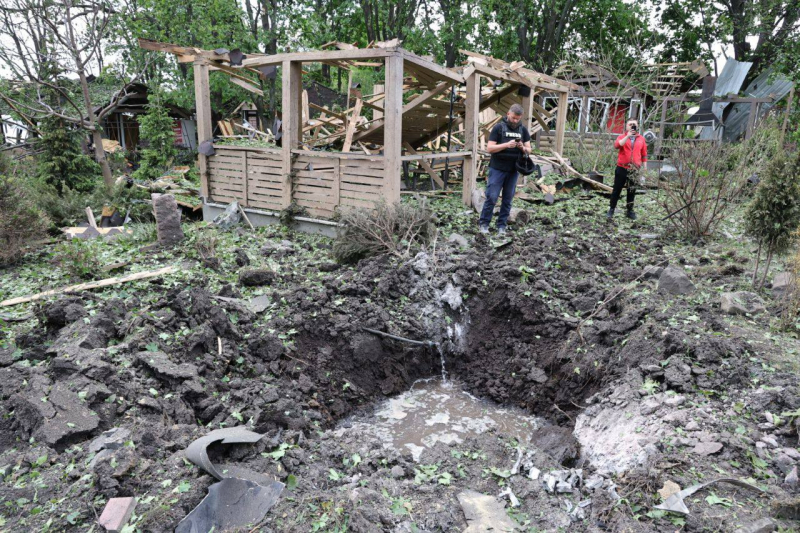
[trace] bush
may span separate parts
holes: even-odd
[[[177,154],[175,146],[175,135],[173,129],[173,119],[169,116],[167,108],[164,106],[163,97],[158,91],[153,90],[150,94],[147,113],[138,117],[142,139],[145,141],[146,146],[142,151],[139,168],[133,174],[134,179],[149,181],[157,179],[170,169]]]
[[[685,142],[676,146],[672,154],[672,160],[676,170],[675,175],[668,177],[660,183],[660,192],[658,200],[671,227],[681,235],[693,240],[708,236],[714,233],[722,221],[726,219],[735,203],[740,197],[747,178],[746,169],[730,166],[729,161],[730,155],[728,146],[708,142],[696,143]]]
[[[423,201],[420,206],[398,203],[391,205],[379,201],[374,209],[354,208],[342,211],[340,219],[341,226],[333,245],[333,255],[339,262],[354,262],[365,257],[384,254],[389,254],[402,258],[408,257],[414,247],[427,245],[435,238],[437,231],[434,221],[434,214]]]
[[[8,176],[0,173],[0,265],[7,265],[17,261],[21,258],[27,245],[45,236],[48,223],[46,216],[39,210],[26,194],[23,188]]]
[[[95,240],[70,239],[70,240],[60,244],[56,249],[56,257],[62,266],[71,276],[86,279],[93,279],[98,272],[101,265],[99,254],[100,243]]]
[[[42,151],[38,157],[38,172],[39,178],[49,185],[53,186],[59,194],[66,188],[79,192],[89,192],[94,190],[98,183],[102,183],[100,167],[93,159],[83,153],[81,145],[81,133],[67,126],[60,118],[48,118],[41,123],[42,137],[37,145]]]
[[[800,223],[800,152],[792,158],[784,152],[777,154],[764,170],[752,201],[748,206],[745,214],[746,232],[758,242],[758,250],[752,283],[756,286],[762,251],[767,254],[762,278],[759,287],[764,284],[773,256],[785,253],[795,240],[796,231]]]

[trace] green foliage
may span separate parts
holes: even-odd
[[[25,246],[45,235],[48,223],[45,215],[38,209],[22,187],[10,177],[0,172],[0,266],[15,262],[22,256]]]
[[[61,265],[71,276],[84,279],[91,279],[95,277],[98,272],[101,265],[100,256],[100,242],[96,240],[90,240],[72,239],[59,245],[56,250],[55,254],[57,259]]]
[[[138,117],[141,137],[146,143],[146,148],[142,149],[140,166],[133,174],[134,179],[150,181],[157,179],[169,170],[177,153],[174,142],[173,121],[169,114],[162,95],[159,90],[150,91],[147,113]]]
[[[42,137],[38,145],[43,149],[38,159],[38,175],[46,183],[54,187],[59,194],[66,188],[79,192],[87,192],[92,191],[100,180],[100,166],[88,156],[84,154],[81,145],[81,132],[75,130],[68,126],[63,120],[56,118],[48,118],[41,123]]]
[[[759,243],[759,255],[762,250],[768,254],[764,274],[765,279],[773,255],[783,255],[794,241],[794,234],[800,224],[800,170],[800,155],[796,154],[792,157],[780,151],[765,168],[755,194],[745,213],[746,233]],[[758,269],[758,259],[754,279]]]

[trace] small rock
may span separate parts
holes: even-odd
[[[532,480],[536,480],[540,477],[541,472],[538,468],[532,467],[529,472],[529,478]]]
[[[687,431],[700,431],[700,427],[698,423],[696,421],[692,420],[683,428]]]
[[[704,456],[708,456],[717,453],[722,450],[723,446],[721,443],[715,442],[702,442],[697,444],[693,450],[692,449],[693,453]]]
[[[124,443],[130,436],[130,430],[123,428],[113,428],[104,432],[98,437],[91,442],[88,449],[89,453],[96,453],[104,449],[111,450],[116,449],[124,445]]]
[[[722,312],[733,315],[742,314],[756,314],[765,310],[764,302],[757,294],[745,291],[737,292],[726,292],[721,295],[720,303]]]
[[[793,488],[797,488],[799,480],[798,479],[798,469],[795,465],[787,476],[786,475],[785,482],[786,484]]]
[[[188,363],[174,364],[164,352],[146,352],[139,352],[136,356],[137,361],[141,364],[151,369],[157,375],[162,378],[183,380],[197,377],[198,373],[197,368],[193,365]]]
[[[454,243],[461,248],[469,248],[469,243],[467,239],[461,235],[457,233],[453,233],[448,237],[448,242]]]
[[[658,279],[661,275],[664,269],[664,267],[657,266],[653,265],[645,266],[643,273],[643,279]]]
[[[664,501],[675,493],[680,492],[681,488],[678,484],[670,480],[666,480],[662,488],[658,492]]]
[[[778,451],[788,456],[796,461],[800,461],[800,451],[794,448],[782,448]]]
[[[641,404],[640,410],[640,414],[647,416],[652,414],[656,412],[660,406],[660,402],[654,399],[648,399]]]
[[[658,279],[658,289],[665,292],[676,295],[683,295],[692,293],[695,289],[694,285],[683,270],[676,267],[669,266],[664,268]]]
[[[672,407],[677,407],[685,403],[686,399],[684,395],[675,395],[673,396],[668,396],[665,400],[665,404]]]
[[[777,524],[770,518],[764,518],[757,521],[737,529],[735,533],[771,533],[777,529]]]
[[[774,436],[766,435],[759,439],[774,448],[778,448],[780,446]]]
[[[781,472],[785,474],[789,473],[795,465],[795,461],[788,456],[784,454],[777,454],[774,459],[774,462],[778,467]]]
[[[242,285],[247,286],[260,286],[272,284],[277,278],[277,274],[273,271],[269,269],[261,268],[263,269],[250,269],[241,271],[239,275],[239,280]]]
[[[431,267],[430,258],[428,254],[424,252],[419,252],[415,257],[412,263],[412,267],[414,271],[421,275],[424,275],[428,273]]]
[[[405,477],[405,471],[401,466],[397,465],[394,465],[391,470],[391,474],[393,478],[397,479]]]

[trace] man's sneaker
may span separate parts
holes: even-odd
[[[489,232],[489,227],[484,225],[480,225],[482,226],[479,226],[480,233],[484,234],[488,234]]]
[[[613,218],[615,211],[615,209],[609,209],[606,216],[607,219],[610,220]]]
[[[635,213],[632,209],[628,209],[626,214],[627,218],[631,219],[632,220],[636,220],[637,218]]]
[[[504,236],[506,233],[506,227],[498,227],[497,230],[498,236]]]

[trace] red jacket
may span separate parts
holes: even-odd
[[[630,168],[632,162],[636,167],[640,167],[647,162],[647,145],[643,136],[637,134],[634,141],[634,145],[632,150],[630,139],[629,141],[627,134],[622,134],[614,141],[614,146],[619,152],[617,166],[625,168]]]

